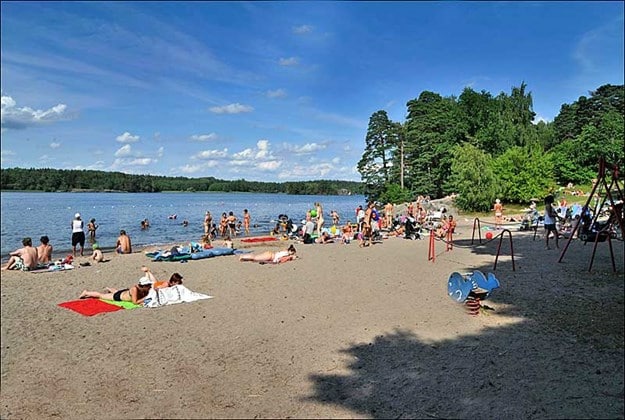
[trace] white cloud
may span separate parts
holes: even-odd
[[[307,143],[306,145],[300,146],[286,144],[284,145],[285,149],[295,154],[301,155],[302,154],[308,154],[323,150],[326,148],[326,145],[315,143]]]
[[[338,157],[336,157],[331,160],[331,161],[334,165],[338,165],[340,163],[341,159]]]
[[[127,157],[131,155],[132,153],[132,149],[130,144],[126,144],[117,150],[114,154],[115,157]]]
[[[299,59],[296,57],[290,57],[288,58],[280,58],[279,60],[279,64],[282,66],[294,66],[299,64]]]
[[[304,34],[312,32],[313,28],[311,25],[302,25],[294,27],[293,28],[293,33],[298,34]]]
[[[27,127],[32,126],[61,121],[69,119],[68,115],[64,114],[67,108],[66,104],[58,104],[53,107],[46,110],[36,110],[29,107],[18,108],[14,99],[9,96],[1,95],[0,122],[2,129],[23,129]]]
[[[210,111],[217,114],[235,114],[251,112],[255,109],[248,105],[244,105],[237,103],[231,104],[219,107],[218,106],[209,108]]]
[[[253,149],[249,148],[246,149],[240,152],[233,154],[233,158],[236,159],[248,159],[252,157],[254,153]]]
[[[140,137],[138,136],[132,135],[128,132],[124,132],[124,133],[116,138],[116,142],[117,141],[121,143],[133,143],[139,141]]]
[[[160,147],[157,151],[157,157],[161,158],[163,156],[164,152],[164,147]]]
[[[268,140],[259,140],[257,143],[257,147],[258,151],[255,156],[256,159],[267,159],[272,157],[271,153],[269,149],[270,144]]]
[[[53,149],[57,149],[61,147],[61,143],[57,142],[54,142],[50,143],[49,147]]]
[[[333,170],[336,168],[330,163],[318,163],[320,164],[308,165],[302,165],[296,164],[291,166],[287,169],[281,171],[278,175],[279,179],[310,178],[323,178]]]
[[[256,165],[256,168],[263,171],[273,171],[277,169],[282,165],[282,161],[279,161],[273,160],[271,161],[261,162]]]
[[[203,170],[215,167],[219,165],[219,161],[215,160],[208,160],[210,161],[203,162],[199,164],[194,164],[192,165],[188,164],[179,168],[181,172],[189,174],[194,174],[202,171]]]
[[[159,162],[155,159],[149,158],[145,157],[147,158],[137,158],[130,160],[126,162],[126,166],[137,166],[135,165],[142,166],[147,166]]]
[[[270,98],[283,98],[287,96],[286,92],[284,89],[280,88],[275,90],[270,90],[266,92],[266,96]]]
[[[207,141],[216,140],[218,137],[216,133],[211,133],[207,134],[199,134],[193,135],[191,136],[191,140],[198,141]]]
[[[227,155],[228,149],[226,148],[222,150],[208,150],[202,151],[193,156],[192,158],[197,159],[203,160],[219,158],[223,158],[227,157]]]

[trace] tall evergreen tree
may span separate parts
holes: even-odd
[[[365,149],[357,167],[364,185],[364,193],[367,198],[375,200],[384,192],[386,186],[391,180],[391,168],[393,164],[392,156],[397,145],[397,131],[396,126],[388,117],[386,111],[380,110],[371,115],[365,140]]]

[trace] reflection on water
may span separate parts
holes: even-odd
[[[364,202],[364,196],[298,196],[279,194],[233,193],[63,193],[1,192],[1,254],[5,261],[9,252],[21,246],[21,238],[30,236],[35,246],[39,245],[39,238],[43,235],[48,235],[56,253],[69,251],[71,247],[71,221],[76,212],[81,213],[86,228],[90,219],[95,218],[98,226],[96,239],[102,248],[113,248],[121,228],[126,230],[136,248],[146,245],[198,241],[203,232],[204,211],[210,211],[218,225],[221,213],[232,211],[241,220],[244,208],[251,213],[251,235],[264,235],[269,233],[279,214],[286,214],[298,224],[315,202],[321,202],[326,213],[326,224],[330,223],[329,211],[335,210],[340,214],[342,222],[349,220],[354,221],[356,207]],[[141,230],[141,221],[147,218],[151,224],[149,228]],[[182,224],[184,220],[188,220],[188,227]],[[173,213],[177,215],[176,219],[169,218]],[[90,252],[90,245],[85,252]]]

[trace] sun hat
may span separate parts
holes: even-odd
[[[145,276],[140,278],[138,284],[142,286],[147,285],[151,285],[152,283],[152,282],[149,277]]]
[[[76,213],[74,217],[76,218],[80,218],[81,217],[80,213]]]

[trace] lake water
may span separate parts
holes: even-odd
[[[90,218],[95,218],[98,225],[97,241],[104,249],[114,247],[121,228],[130,235],[134,248],[149,245],[198,241],[203,233],[203,220],[206,209],[212,213],[214,222],[218,224],[222,213],[232,211],[241,220],[244,208],[249,210],[251,217],[251,226],[257,223],[258,227],[250,229],[252,235],[267,235],[274,226],[279,214],[286,214],[298,225],[315,202],[321,202],[327,226],[330,221],[329,212],[334,209],[339,213],[342,222],[355,219],[355,207],[366,202],[363,195],[343,196],[321,196],[247,193],[52,193],[26,192],[1,192],[1,246],[2,260],[6,262],[8,253],[20,247],[22,238],[28,236],[32,238],[34,246],[38,246],[41,235],[48,235],[57,255],[71,250],[71,222],[76,211],[81,214],[86,226]],[[140,220],[149,219],[151,227],[145,230],[140,229]],[[177,220],[168,219],[170,214],[177,214]],[[184,219],[190,223],[186,228],[181,225]],[[87,238],[86,253],[91,253]]]

